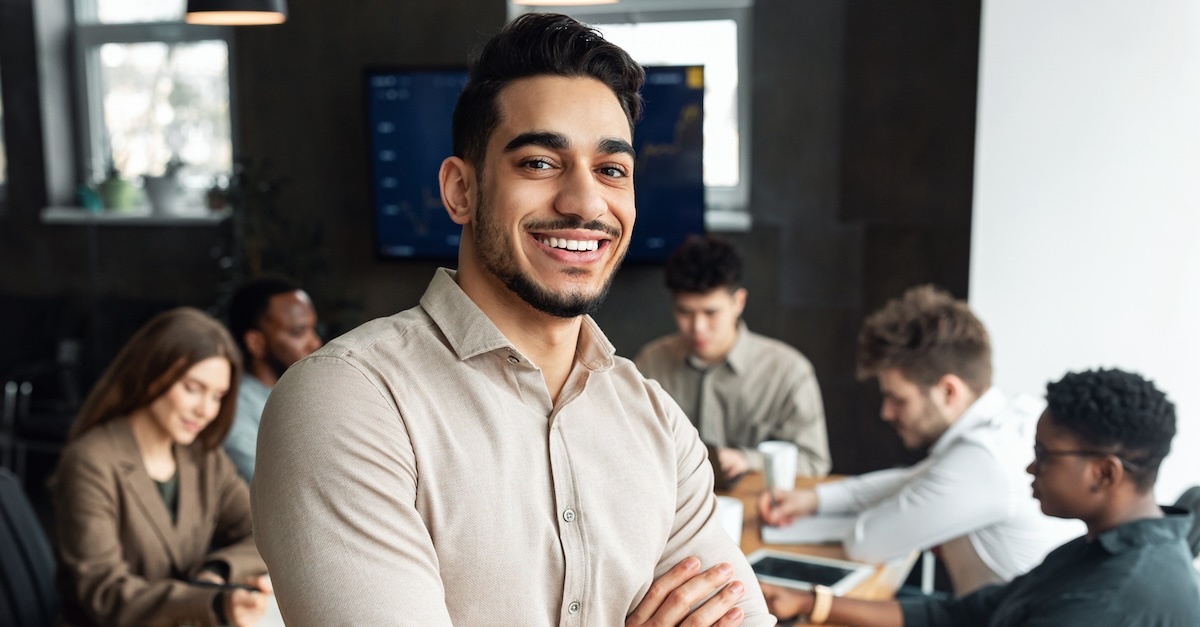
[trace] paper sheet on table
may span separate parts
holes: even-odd
[[[841,542],[850,535],[854,525],[855,516],[828,516],[816,515],[798,519],[789,525],[781,527],[762,526],[761,531],[762,541],[767,544],[815,544],[837,542]]]

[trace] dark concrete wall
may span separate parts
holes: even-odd
[[[757,0],[751,29],[753,106],[751,196],[754,229],[730,236],[746,253],[750,298],[746,318],[752,329],[782,338],[806,353],[816,366],[826,400],[836,472],[856,472],[912,460],[878,419],[875,386],[854,380],[854,337],[864,314],[910,285],[933,280],[961,296],[966,295],[980,2],[852,0]],[[504,6],[497,0],[410,3],[382,0],[343,3],[291,0],[290,22],[277,27],[239,29],[236,36],[235,57],[241,155],[267,167],[279,189],[274,209],[289,235],[275,245],[294,252],[284,269],[302,276],[334,331],[414,305],[438,263],[376,261],[371,243],[370,203],[360,80],[364,64],[461,64],[469,49],[504,24]],[[142,311],[177,303],[210,306],[227,275],[214,258],[228,235],[216,228],[136,229],[43,226],[35,221],[40,201],[30,196],[0,216],[0,320],[46,320],[45,310],[75,312],[47,328],[79,333],[111,350],[128,334],[124,320],[141,320]],[[598,319],[622,355],[632,355],[644,342],[673,328],[658,266],[625,265]],[[31,340],[0,343],[0,367],[26,352]],[[109,317],[105,325],[92,321],[97,308]],[[0,0],[3,6],[30,0]]]

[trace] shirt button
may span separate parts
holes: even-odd
[[[571,614],[577,614],[580,609],[580,602],[571,602],[568,607],[568,612]]]
[[[511,355],[507,358],[510,364],[518,364],[520,360],[516,357]]]
[[[563,512],[563,517],[565,521],[569,523],[574,521],[576,517],[575,513],[572,509],[568,509]]]

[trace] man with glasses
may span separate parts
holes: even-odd
[[[881,414],[910,449],[930,449],[927,458],[910,468],[884,470],[849,479],[786,493],[763,494],[759,512],[768,524],[781,525],[814,513],[856,515],[856,523],[845,543],[846,553],[853,559],[880,563],[919,550],[934,548],[943,561],[955,594],[961,596],[988,584],[1006,582],[1037,564],[1054,547],[1078,532],[1078,526],[1050,519],[1039,512],[1022,471],[1029,462],[1034,425],[1045,404],[1030,397],[1010,398],[991,386],[991,352],[988,332],[966,304],[930,286],[915,287],[868,318],[859,336],[858,361],[860,377],[876,377],[883,397]]]

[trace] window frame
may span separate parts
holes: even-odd
[[[228,69],[231,158],[235,164],[238,159],[238,119],[235,71],[235,53],[232,27],[188,24],[182,21],[162,22],[101,23],[83,22],[80,18],[90,15],[84,11],[94,11],[94,5],[85,6],[86,2],[81,1],[73,29],[73,78],[76,86],[75,115],[78,122],[77,131],[76,166],[82,181],[99,180],[104,177],[105,156],[109,150],[106,139],[103,111],[103,93],[100,47],[106,44],[164,43],[169,45],[207,41],[222,41],[226,44]]]
[[[589,24],[676,22],[722,20],[733,20],[737,28],[738,78],[737,92],[739,156],[739,183],[735,186],[705,187],[705,216],[706,228],[711,231],[749,231],[751,224],[749,202],[752,165],[751,153],[752,48],[751,41],[753,0],[691,0],[684,9],[680,2],[669,0],[626,0],[613,4],[576,6],[533,6],[517,5],[508,0],[509,19],[525,13],[549,11],[562,13]]]

